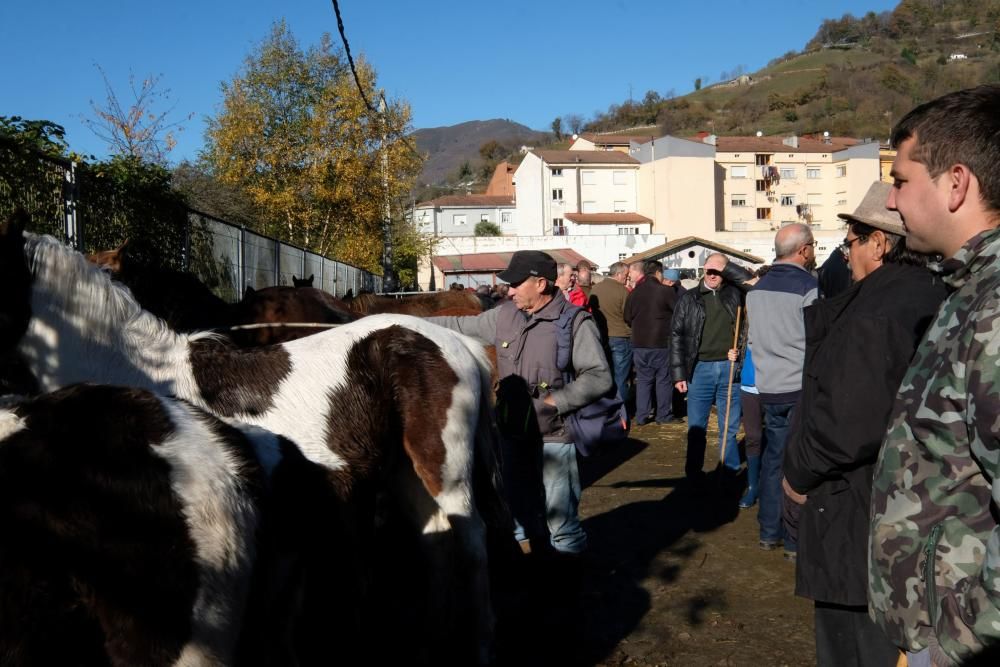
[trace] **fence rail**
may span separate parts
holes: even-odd
[[[313,286],[342,298],[350,289],[355,295],[362,291],[381,292],[382,277],[364,270],[280,241],[188,208],[176,236],[177,242],[167,244],[160,259],[194,274],[223,299],[233,302],[240,300],[246,287],[260,288],[275,285],[292,285],[292,277],[314,278]],[[78,182],[78,171],[74,162],[37,153],[18,152],[0,143],[0,215],[4,215],[21,205],[32,213],[34,231],[59,237],[79,250],[96,250],[113,238],[122,241],[120,218],[133,214],[133,210],[102,193],[88,199],[88,186]]]

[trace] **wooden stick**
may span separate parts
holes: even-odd
[[[723,442],[720,457],[720,465],[725,468],[725,457],[728,441],[729,418],[731,403],[731,393],[734,377],[735,361],[730,361],[727,395],[725,414],[723,437]],[[736,313],[736,318],[734,338],[732,349],[736,349],[738,355],[738,347],[742,308],[738,305]]]

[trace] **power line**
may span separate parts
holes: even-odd
[[[373,114],[379,115],[385,123],[385,115],[376,110],[368,99],[359,78],[346,35],[345,29],[340,10],[338,0],[332,0],[332,2],[337,19],[338,29],[353,76],[360,95],[367,109]],[[417,157],[423,159],[423,157],[406,135],[400,135],[399,137],[407,148]]]

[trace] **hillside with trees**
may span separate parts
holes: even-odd
[[[696,79],[694,92],[681,97],[649,91],[641,101],[629,101],[613,106],[587,123],[584,130],[601,132],[655,125],[662,134],[684,135],[706,130],[717,134],[788,133],[804,134],[826,131],[839,135],[885,139],[893,123],[911,107],[947,92],[983,83],[1000,81],[1000,4],[994,0],[903,0],[893,11],[825,20],[801,52],[789,52],[771,61],[765,69],[745,75],[741,66],[721,76],[716,84]]]

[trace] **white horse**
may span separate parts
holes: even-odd
[[[485,527],[476,503],[497,503],[490,392],[490,367],[480,344],[417,318],[397,315],[372,316],[313,336],[269,347],[240,350],[209,334],[176,334],[161,321],[141,309],[128,290],[116,284],[80,254],[52,239],[25,233],[14,219],[0,226],[0,280],[7,290],[0,300],[0,356],[5,345],[27,366],[42,392],[79,382],[97,382],[137,387],[182,398],[222,418],[256,425],[293,440],[310,460],[331,471],[330,479],[346,501],[385,485],[420,533],[431,567],[429,591],[436,602],[447,598],[451,573],[466,573],[464,605],[457,615],[475,618],[474,636],[480,662],[488,660],[493,623],[488,580]],[[449,562],[448,535],[452,535],[462,558],[458,568]],[[492,484],[477,484],[478,500],[473,493],[474,472],[477,480],[489,480]]]

